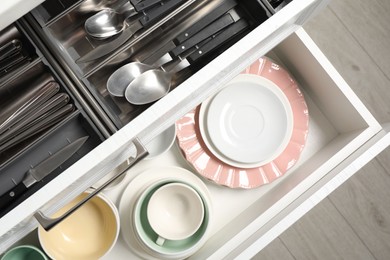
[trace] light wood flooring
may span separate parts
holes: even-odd
[[[286,260],[294,259],[299,260],[329,259],[366,260],[372,259],[385,260],[390,259],[390,148],[388,148],[297,222],[253,258],[265,260],[269,259]],[[390,0],[333,0],[328,7],[307,23],[304,27],[332,63],[378,120],[382,123],[390,122]]]

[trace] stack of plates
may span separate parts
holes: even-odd
[[[254,63],[230,82],[218,93],[176,122],[178,143],[186,159],[201,175],[219,184],[234,188],[254,188],[270,182],[281,176],[297,162],[306,142],[308,131],[308,124],[309,118],[307,106],[302,93],[296,83],[287,71],[267,58],[261,58]]]

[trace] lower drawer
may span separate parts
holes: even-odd
[[[350,170],[345,172],[352,164],[355,171],[383,149],[389,142],[389,137],[386,133],[312,41],[302,28],[283,41],[265,56],[270,57],[288,69],[296,79],[305,96],[308,105],[310,118],[309,125],[309,133],[305,148],[297,164],[284,175],[271,183],[252,190],[232,189],[219,185],[200,177],[206,184],[210,192],[213,206],[213,218],[211,235],[206,244],[190,258],[197,259],[214,259],[231,258],[250,248],[252,253],[257,247],[250,245],[254,243],[261,248],[289,226],[286,224],[280,225],[282,221],[291,223],[294,219],[289,213],[299,210],[302,204],[308,210],[315,205],[306,202],[311,195],[321,190],[322,198],[329,194],[332,189],[323,189],[330,181],[334,190],[339,184],[355,172]],[[117,133],[75,164],[63,175],[61,180],[54,180],[46,190],[57,197],[48,204],[58,207],[67,203],[73,197],[68,194],[75,194],[91,185],[94,181],[105,175],[107,171],[96,172],[88,160],[94,157],[110,159],[102,155],[105,151],[119,154],[122,150],[112,148],[116,142],[127,142],[137,135],[144,135],[150,127],[147,121],[160,111],[171,111],[172,107],[189,97],[194,97],[200,89],[180,88],[171,93],[170,98],[164,98],[149,108],[134,121],[125,126]],[[31,197],[31,203],[23,216],[18,215],[24,205],[0,219],[1,252],[12,245],[14,241],[33,231],[37,225],[31,216],[42,204],[44,189]],[[131,181],[145,170],[166,166],[179,166],[195,172],[183,157],[178,146],[174,145],[167,153],[154,159],[142,161],[127,172],[126,176],[119,184],[103,191],[118,206],[124,191]],[[138,257],[129,248],[122,237],[123,231],[116,245],[104,259],[132,259]],[[212,66],[216,67],[223,64],[234,49],[230,49],[213,61]],[[167,117],[159,119],[167,126],[170,122],[178,119],[176,113],[166,113]],[[60,185],[68,182],[67,195],[59,193]],[[72,181],[69,176],[76,173],[83,177],[76,182]],[[108,167],[120,162],[123,158],[118,158],[116,162],[110,161]],[[78,174],[79,170],[83,170],[86,174]],[[252,39],[246,38],[242,44]],[[47,205],[46,211],[52,211]],[[189,83],[196,78],[189,78]],[[214,92],[220,87],[215,87]]]

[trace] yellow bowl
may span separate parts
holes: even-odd
[[[38,230],[39,240],[43,249],[50,258],[58,260],[65,259],[70,259],[74,260],[81,259],[85,260],[92,259],[98,259],[110,251],[115,244],[119,233],[120,227],[119,215],[117,209],[114,204],[103,195],[99,194],[90,200],[59,224],[49,231],[45,231],[41,226]],[[87,196],[87,191],[79,196],[52,216],[57,217],[61,215],[82,199],[83,197]]]

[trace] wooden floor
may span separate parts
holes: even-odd
[[[367,165],[268,246],[256,255],[253,259],[302,260],[327,259],[345,259],[358,260],[381,259],[390,260],[390,148],[389,148]],[[306,30],[345,79],[378,120],[382,123],[390,122],[390,0],[332,0],[328,8],[323,11],[304,26]]]

